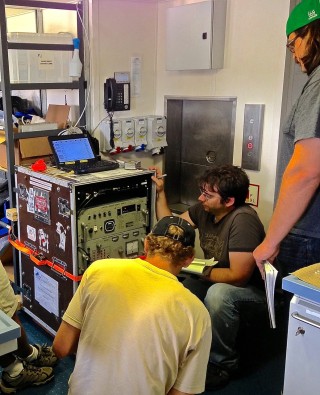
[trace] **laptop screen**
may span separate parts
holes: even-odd
[[[95,159],[95,155],[89,140],[87,136],[81,135],[78,136],[74,135],[69,135],[60,137],[49,138],[51,145],[57,161],[60,163]]]

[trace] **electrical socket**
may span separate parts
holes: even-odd
[[[254,206],[258,207],[259,197],[259,192],[260,186],[256,184],[249,184],[249,190],[247,200],[246,198],[246,203],[248,203]]]

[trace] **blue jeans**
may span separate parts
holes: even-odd
[[[320,262],[320,239],[297,235],[290,232],[286,237],[281,243],[280,247],[280,251],[277,257],[277,264],[281,273],[282,277],[286,276],[294,271],[306,266],[316,263]]]
[[[237,287],[232,285],[221,283],[213,284],[194,275],[187,275],[182,279],[183,285],[196,295],[198,298],[204,302],[211,316],[212,328],[212,343],[210,357],[210,361],[229,371],[233,371],[238,368],[239,356],[237,351],[236,342],[241,321],[257,321],[264,317],[268,317],[268,313],[265,294],[265,291],[249,285],[246,287]]]
[[[243,287],[238,287],[223,283],[217,283],[210,286],[207,292],[204,302],[211,316],[212,328],[212,343],[210,357],[210,362],[219,365],[220,367],[232,372],[238,368],[239,356],[236,347],[236,342],[240,324],[240,320],[246,319],[259,320],[261,316],[261,312],[267,316],[267,308],[265,295],[265,291],[252,286]]]

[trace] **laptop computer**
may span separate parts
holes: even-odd
[[[56,136],[49,136],[48,139],[56,164],[57,168],[70,172],[72,171],[76,174],[82,174],[117,169],[119,166],[118,162],[110,160],[102,160],[100,156],[96,155],[90,140],[88,136],[83,134],[68,134],[70,135]]]

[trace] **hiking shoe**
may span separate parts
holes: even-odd
[[[51,346],[47,346],[46,344],[42,345],[34,344],[33,346],[37,348],[38,350],[38,356],[36,360],[30,361],[28,363],[38,367],[51,367],[55,365],[57,363],[58,359],[54,353]]]
[[[53,373],[53,369],[50,367],[37,367],[24,363],[24,367],[20,374],[14,377],[10,376],[7,372],[3,371],[2,376],[0,383],[0,388],[2,393],[9,394],[14,393],[18,390],[30,386],[38,386],[46,383],[50,381],[54,377]]]
[[[208,391],[222,388],[223,387],[229,383],[230,379],[230,375],[227,371],[222,369],[216,365],[211,363],[208,363],[206,379],[205,385],[205,389]]]

